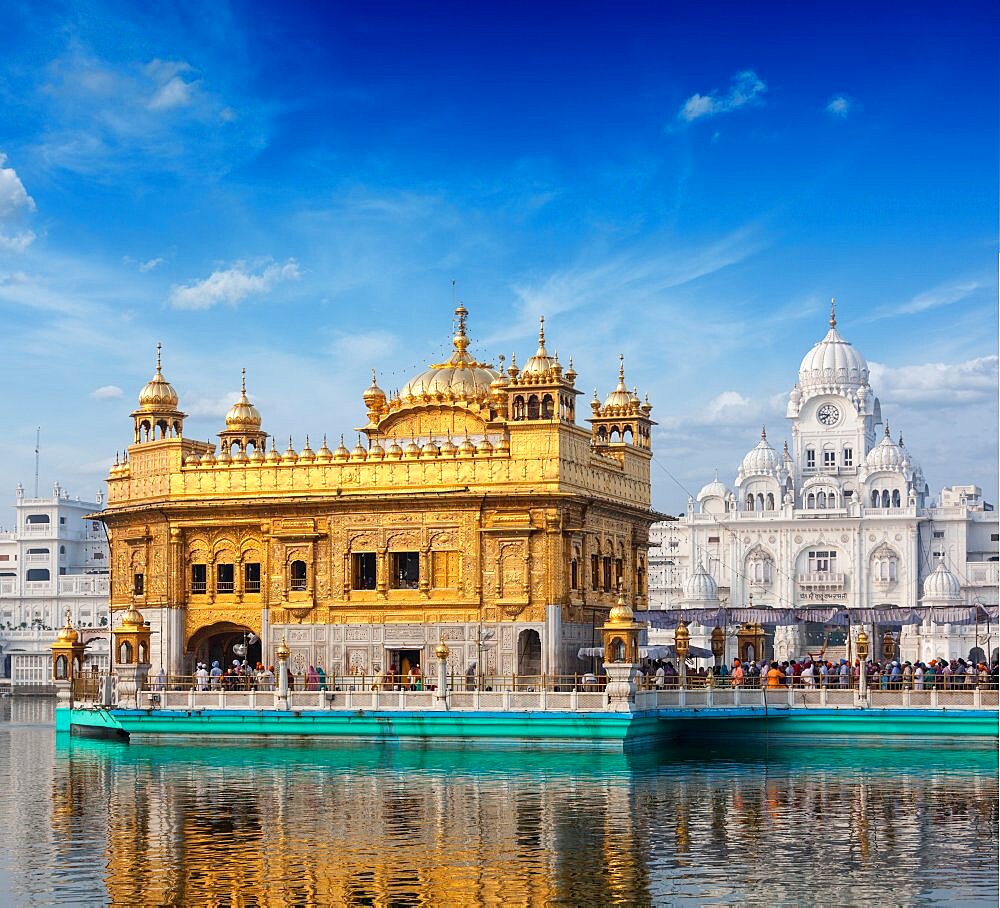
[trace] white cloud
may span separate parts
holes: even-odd
[[[164,262],[164,258],[160,257],[157,257],[138,264],[138,271],[145,273],[150,271],[156,268]]]
[[[27,192],[22,182],[14,168],[3,166],[7,159],[5,154],[0,151],[0,218],[7,217],[23,209],[31,211],[35,210],[35,202]]]
[[[249,296],[268,292],[280,281],[297,280],[300,276],[298,264],[291,259],[283,264],[272,264],[256,273],[248,269],[244,263],[238,263],[232,268],[216,271],[203,280],[187,285],[174,286],[168,300],[169,304],[175,308],[201,310],[223,303],[234,306]]]
[[[174,108],[186,106],[192,102],[192,91],[196,83],[190,83],[186,82],[178,76],[174,76],[157,90],[149,101],[147,106],[152,110],[168,110]]]
[[[932,363],[894,367],[874,362],[869,362],[872,386],[876,388],[883,403],[916,404],[947,407],[974,402],[980,402],[996,398],[998,379],[998,357],[994,355],[975,358],[956,363]]]
[[[115,385],[106,385],[95,389],[89,394],[93,398],[99,400],[117,399],[123,396],[123,390],[119,387]]]
[[[240,391],[231,391],[221,396],[201,395],[196,394],[192,395],[185,394],[183,398],[184,410],[190,417],[224,417],[228,410],[240,397]]]
[[[762,95],[767,91],[767,86],[756,74],[753,70],[744,70],[735,75],[727,92],[714,91],[707,95],[695,94],[688,98],[682,106],[678,114],[678,118],[687,122],[730,112],[751,104],[759,103]]]
[[[4,251],[16,253],[23,253],[27,248],[36,238],[35,233],[30,230],[11,235],[0,233],[0,251]]]
[[[855,108],[855,102],[843,95],[837,95],[830,100],[826,107],[827,112],[832,116],[843,119],[847,117]]]

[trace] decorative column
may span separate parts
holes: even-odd
[[[447,708],[448,681],[447,668],[447,660],[449,653],[449,649],[442,639],[435,648],[435,654],[438,660],[437,671],[437,693],[436,698],[438,705],[442,708]]]

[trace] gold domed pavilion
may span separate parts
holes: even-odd
[[[247,657],[270,662],[281,639],[287,639],[293,671],[321,664],[329,674],[430,669],[437,645],[447,643],[449,670],[505,674],[572,673],[583,669],[576,655],[606,620],[620,593],[639,610],[645,607],[648,529],[657,516],[650,508],[650,404],[626,389],[622,364],[617,386],[603,405],[595,400],[589,428],[576,424],[577,373],[547,350],[543,322],[536,351],[520,370],[513,355],[508,368],[481,361],[470,352],[466,307],[458,306],[450,358],[425,368],[394,394],[359,381],[359,400],[366,417],[357,446],[311,449],[268,450],[264,419],[247,394],[245,370],[240,397],[227,414],[216,444],[185,438],[178,396],[163,374],[158,346],[156,374],[142,391],[134,419],[135,441],[109,474],[108,508],[94,517],[107,523],[112,552],[112,609],[130,614],[138,607],[150,626],[152,669],[190,675],[198,662],[232,658],[232,645],[252,640]],[[477,642],[488,630],[495,645],[481,651]]]

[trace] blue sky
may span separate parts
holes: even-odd
[[[997,14],[990,4],[910,5],[905,16],[867,4],[544,4],[139,4],[7,4],[0,46],[0,383],[7,395],[0,446],[0,495],[32,482],[35,425],[42,425],[42,489],[57,479],[74,494],[91,495],[130,436],[129,411],[153,367],[155,342],[164,343],[164,368],[190,414],[186,434],[206,438],[218,431],[243,367],[268,431],[301,444],[357,426],[372,365],[386,388],[397,387],[448,346],[453,278],[481,355],[533,353],[538,314],[545,314],[549,345],[574,360],[584,392],[611,390],[621,350],[630,383],[649,393],[655,409],[654,505],[676,513],[717,468],[728,481],[765,422],[773,444],[788,436],[783,403],[803,355],[825,332],[829,296],[838,297],[840,329],[873,363],[873,385],[932,486],[974,481],[997,500]]]

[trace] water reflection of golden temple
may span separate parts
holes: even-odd
[[[139,607],[152,628],[151,662],[175,673],[192,672],[195,661],[222,656],[247,631],[262,637],[264,660],[285,635],[294,671],[314,663],[337,673],[430,663],[436,642],[448,641],[450,668],[459,674],[481,659],[488,673],[577,672],[577,649],[589,645],[622,587],[630,603],[644,607],[648,528],[657,516],[650,509],[651,405],[627,388],[622,364],[616,387],[602,403],[594,392],[588,429],[576,424],[577,373],[548,352],[542,329],[536,352],[520,368],[479,362],[469,352],[465,307],[458,307],[451,358],[428,368],[390,396],[373,381],[364,394],[366,444],[294,448],[278,453],[245,389],[227,416],[217,445],[184,437],[178,396],[159,368],[140,394],[128,456],[111,468],[106,512],[112,555],[112,609]],[[491,629],[496,643],[480,655],[478,636]]]

